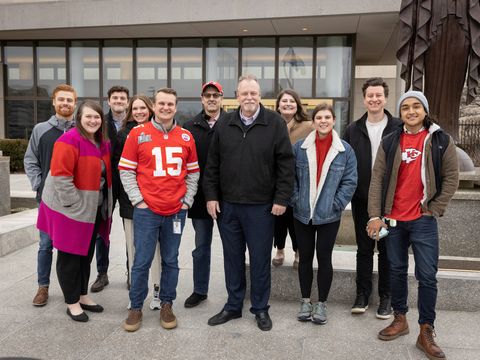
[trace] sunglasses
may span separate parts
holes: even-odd
[[[220,93],[203,93],[202,96],[203,97],[207,99],[214,98],[212,99],[217,99],[221,97],[223,95]]]

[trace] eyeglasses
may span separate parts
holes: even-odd
[[[223,95],[220,93],[203,93],[202,96],[203,97],[207,99],[214,98],[212,99],[217,99]]]

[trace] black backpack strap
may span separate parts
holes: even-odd
[[[441,173],[442,175],[442,162],[443,156],[449,144],[450,139],[448,134],[441,130],[437,130],[439,131],[434,132],[432,138],[432,159],[435,172],[435,176],[436,194],[432,200],[441,192],[442,182]]]

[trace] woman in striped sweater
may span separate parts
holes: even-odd
[[[59,138],[54,146],[50,171],[46,180],[39,209],[37,227],[48,234],[58,252],[56,268],[59,281],[67,306],[67,313],[74,321],[88,322],[88,316],[83,310],[102,313],[103,307],[97,304],[87,295],[90,272],[90,265],[94,252],[97,233],[108,243],[112,209],[110,146],[102,109],[98,103],[87,100],[79,106],[75,119],[76,127]]]

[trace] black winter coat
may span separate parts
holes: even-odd
[[[132,121],[127,123],[125,128],[118,131],[112,152],[112,178],[117,180],[118,184],[117,193],[117,197],[120,207],[120,217],[128,219],[133,219],[133,206],[130,201],[124,189],[120,179],[118,167],[119,162],[128,135],[133,128],[138,125],[135,121]]]
[[[257,118],[253,124],[248,127],[244,126],[240,119],[239,110],[229,113],[217,123],[209,151],[203,183],[203,188],[206,200],[222,200],[234,203],[245,204],[269,204],[273,203],[286,206],[293,192],[294,174],[294,158],[286,124],[279,114],[266,109],[260,104],[261,109]]]
[[[112,177],[112,186],[113,206],[114,206],[119,196],[120,188],[123,190],[120,179],[118,169],[118,161],[115,165],[114,160],[114,150],[117,146],[117,132],[114,120],[112,114],[111,110],[105,115],[105,120],[107,125],[108,135],[111,145],[111,155]],[[123,144],[122,149],[123,151]]]
[[[371,151],[371,145],[366,125],[368,113],[365,113],[361,118],[348,125],[342,139],[349,143],[355,152],[357,159],[357,167],[358,177],[357,188],[353,197],[352,201],[359,201],[367,204],[368,200],[368,195],[371,177],[372,166]],[[394,117],[386,110],[384,110],[388,120],[387,124],[382,134],[382,138],[397,129],[402,122],[400,119]]]
[[[206,165],[209,147],[217,124],[224,116],[226,113],[222,110],[219,118],[213,127],[211,129],[208,123],[208,115],[203,111],[198,114],[191,120],[185,123],[183,127],[191,132],[195,140],[197,154],[200,171],[200,178],[198,184],[198,189],[194,198],[194,202],[192,206],[188,211],[188,218],[210,218],[206,208],[206,203],[204,193],[202,187],[202,183]]]

